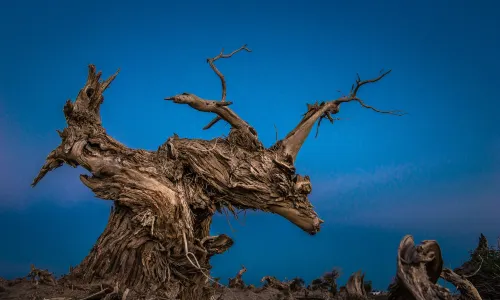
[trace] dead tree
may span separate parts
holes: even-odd
[[[298,125],[272,147],[265,148],[259,139],[256,130],[229,108],[231,102],[226,101],[226,83],[224,77],[214,64],[217,59],[230,57],[240,50],[251,51],[244,46],[228,55],[221,54],[207,61],[222,82],[222,97],[221,101],[204,99],[194,94],[185,93],[165,98],[175,104],[185,104],[201,112],[213,113],[217,117],[204,128],[206,129],[222,119],[232,126],[227,137],[210,140],[188,139],[174,135],[155,151],[131,149],[108,135],[102,124],[100,113],[104,92],[116,77],[118,72],[105,80],[101,80],[101,72],[97,73],[94,65],[89,65],[87,81],[74,101],[68,100],[63,109],[67,125],[59,134],[62,140],[61,144],[52,151],[31,185],[35,186],[48,172],[66,164],[74,167],[81,166],[90,172],[91,176],[81,175],[80,180],[100,198],[115,201],[107,226],[86,258],[68,275],[73,281],[88,282],[113,282],[141,293],[168,295],[185,299],[203,299],[208,297],[210,257],[225,251],[233,244],[227,235],[209,236],[209,230],[214,212],[227,209],[235,214],[235,210],[253,209],[279,214],[310,234],[318,233],[322,222],[307,197],[311,190],[310,177],[298,175],[294,166],[295,157],[315,124],[325,118],[333,122],[332,114],[338,113],[343,103],[356,102],[362,106],[380,113],[403,115],[398,111],[382,111],[366,104],[357,94],[362,86],[379,81],[391,71],[382,73],[376,78],[362,81],[358,77],[349,94],[340,98],[307,106],[307,111]]]
[[[443,261],[440,246],[435,240],[426,240],[416,247],[412,235],[407,235],[402,240],[399,245],[397,260],[397,275],[394,283],[389,286],[389,300],[452,300],[453,298],[449,290],[437,284],[437,282],[440,277],[455,285],[461,292],[461,299],[476,300],[482,300],[475,288],[466,278],[461,276],[446,268],[443,271]]]

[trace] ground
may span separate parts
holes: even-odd
[[[106,285],[96,285],[92,286],[86,285],[72,285],[61,281],[56,285],[32,282],[31,280],[25,278],[21,279],[9,280],[0,279],[0,300],[79,300],[102,299],[108,300],[117,299],[123,300],[127,299],[132,300],[139,300],[131,291],[125,295],[121,292],[114,294],[113,291],[114,287]],[[272,288],[261,289],[257,288],[252,290],[246,289],[226,289],[222,295],[218,293],[214,295],[214,299],[221,300],[268,300],[285,299],[280,291]],[[378,299],[380,300],[387,299],[387,296],[373,296],[373,299]],[[326,299],[324,298],[301,298],[296,295],[295,300],[304,299]]]

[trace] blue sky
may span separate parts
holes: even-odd
[[[88,63],[93,63],[107,75],[123,70],[105,95],[102,111],[103,124],[111,135],[132,148],[155,149],[175,132],[182,137],[213,138],[227,133],[229,127],[221,121],[209,131],[200,130],[214,116],[161,100],[165,97],[187,91],[212,100],[220,97],[220,83],[204,60],[219,53],[220,49],[234,50],[247,42],[253,53],[241,53],[217,64],[228,80],[228,99],[234,101],[233,110],[255,127],[262,141],[269,146],[275,141],[275,125],[281,138],[298,123],[307,103],[339,97],[337,90],[348,92],[358,73],[364,78],[376,76],[381,68],[394,70],[382,81],[359,91],[365,101],[382,109],[402,109],[409,113],[402,117],[375,114],[352,103],[343,105],[338,116],[346,120],[322,125],[318,138],[309,137],[295,163],[300,174],[309,174],[313,184],[312,202],[325,222],[321,232],[312,238],[279,216],[253,213],[238,221],[217,216],[211,231],[228,234],[236,240],[229,252],[213,259],[213,275],[226,278],[235,274],[242,263],[249,269],[244,279],[253,284],[266,274],[285,279],[300,276],[310,280],[335,266],[341,267],[345,275],[362,268],[377,288],[385,288],[395,273],[395,254],[400,239],[406,234],[413,234],[417,240],[436,239],[442,244],[447,267],[461,265],[482,231],[493,241],[500,232],[500,130],[495,117],[500,107],[498,96],[500,62],[499,5],[496,1],[334,1],[145,1],[141,4],[129,1],[11,1],[2,5],[0,16],[0,64],[0,228],[5,228],[0,249],[0,276],[11,277],[27,274],[30,262],[62,274],[82,260],[106,224],[110,203],[95,198],[78,179],[79,170],[64,167],[48,175],[34,190],[29,185],[50,151],[60,143],[55,130],[65,126],[62,108],[66,99],[74,99],[85,81]]]

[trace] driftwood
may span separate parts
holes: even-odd
[[[402,239],[398,250],[397,263],[397,273],[395,281],[389,287],[389,299],[394,300],[452,300],[453,298],[449,290],[437,284],[438,279],[441,277],[453,284],[462,292],[462,299],[481,300],[481,298],[471,283],[466,279],[456,274],[452,271],[448,269],[443,270],[443,261],[440,247],[436,241],[432,240],[424,241],[416,247],[412,236],[408,235]]]
[[[210,258],[227,250],[234,243],[227,235],[210,236],[209,231],[213,215],[218,211],[226,210],[236,214],[237,210],[252,209],[274,213],[282,216],[309,234],[317,234],[322,222],[307,197],[312,189],[309,177],[297,174],[294,165],[297,154],[315,124],[325,118],[333,122],[332,114],[338,113],[342,104],[355,101],[364,107],[380,113],[403,115],[401,111],[383,111],[366,104],[357,94],[362,86],[379,81],[391,71],[386,72],[373,79],[365,80],[357,79],[348,95],[329,101],[308,105],[306,113],[296,127],[274,145],[266,149],[259,139],[255,129],[230,109],[231,102],[226,100],[226,85],[224,77],[214,64],[217,59],[230,57],[241,50],[251,51],[245,46],[227,55],[222,53],[207,61],[222,82],[222,100],[207,100],[189,92],[164,98],[176,104],[185,104],[198,111],[216,114],[216,118],[204,128],[208,128],[221,119],[230,124],[231,129],[227,137],[210,140],[187,139],[174,135],[155,151],[131,149],[108,135],[102,124],[100,108],[104,100],[103,94],[117,76],[118,72],[103,81],[93,64],[89,66],[87,80],[74,101],[68,100],[63,109],[67,127],[58,132],[62,142],[49,155],[32,184],[34,186],[49,172],[65,164],[74,167],[80,166],[89,171],[91,175],[81,175],[80,179],[98,198],[115,201],[107,226],[88,255],[67,277],[75,283],[89,284],[103,282],[118,283],[121,289],[129,288],[143,294],[182,299],[207,299],[211,296],[210,285]]]

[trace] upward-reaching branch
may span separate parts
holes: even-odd
[[[214,62],[220,58],[229,58],[239,51],[244,50],[251,52],[245,45],[229,54],[223,54],[223,50],[215,57],[207,60],[214,71],[220,78],[222,85],[222,97],[221,101],[203,99],[193,94],[185,93],[165,98],[165,100],[169,100],[179,104],[187,104],[194,109],[205,112],[211,112],[217,114],[217,117],[210,122],[204,129],[208,129],[218,121],[222,119],[228,122],[234,130],[231,131],[231,134],[240,136],[237,138],[241,147],[245,142],[249,148],[250,147],[263,148],[261,143],[257,137],[257,133],[253,127],[252,127],[228,107],[233,102],[226,101],[226,83],[224,77],[220,71],[215,67]]]
[[[187,93],[182,94],[173,96],[165,98],[165,100],[170,100],[178,104],[187,104],[191,107],[199,111],[207,112],[211,112],[216,114],[223,119],[229,123],[234,129],[239,129],[251,126],[242,119],[235,113],[227,107],[233,103],[231,102],[222,102],[214,100],[206,100],[199,97],[193,94]]]
[[[390,114],[400,116],[404,115],[404,112],[397,110],[385,111],[366,104],[363,100],[359,98],[357,94],[361,86],[371,83],[374,83],[380,80],[392,71],[390,70],[375,78],[361,81],[358,74],[356,82],[352,87],[349,95],[341,97],[335,100],[320,102],[322,103],[307,104],[307,111],[298,125],[282,140],[277,142],[273,147],[281,149],[282,153],[290,157],[294,161],[301,147],[305,141],[316,121],[318,121],[318,128],[322,119],[326,118],[332,123],[339,118],[334,119],[330,116],[333,114],[337,114],[342,103],[354,101],[359,103],[363,107],[367,108],[379,113]]]
[[[212,58],[208,58],[207,61],[212,69],[217,75],[220,78],[222,87],[222,91],[221,102],[225,102],[226,100],[226,91],[227,93],[226,82],[224,76],[217,68],[214,63],[215,63],[215,61],[221,58],[229,58],[231,57],[238,52],[244,50],[248,52],[251,52],[251,50],[247,48],[246,44],[239,48],[240,49],[235,50],[229,54],[225,55],[223,54],[224,50],[223,48],[220,53],[216,56]],[[203,128],[205,130],[210,128],[214,125],[219,121],[220,121],[222,117],[218,116],[215,118],[208,124]]]

